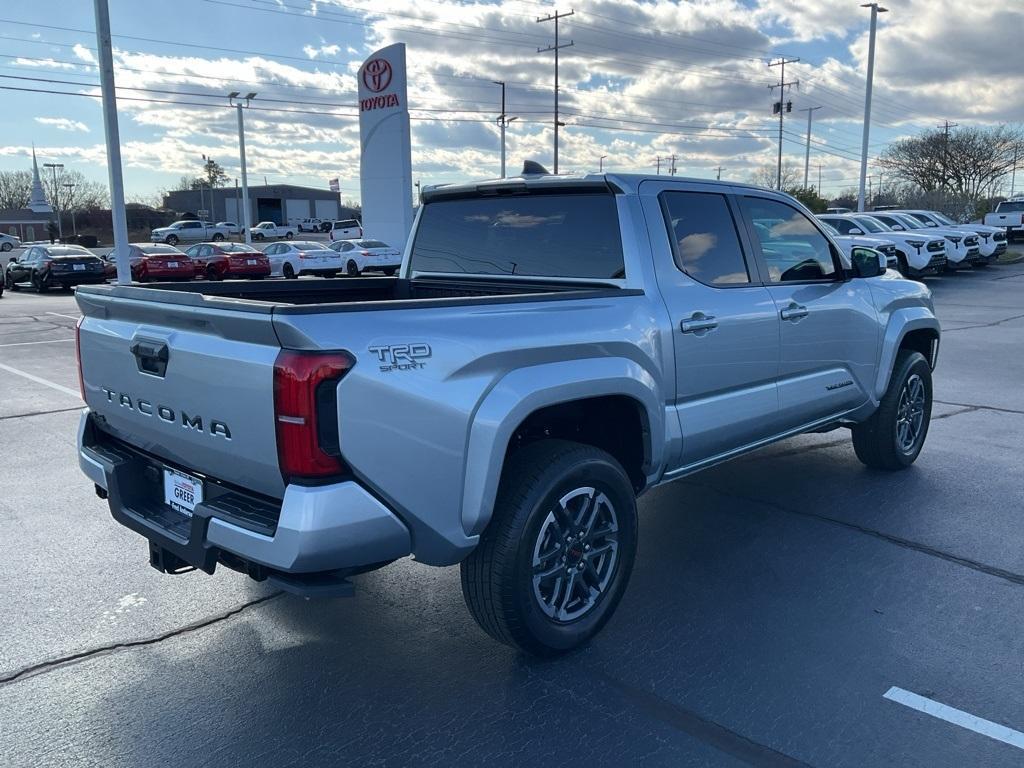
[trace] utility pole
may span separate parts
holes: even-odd
[[[106,153],[110,186],[113,233],[118,284],[126,284],[132,282],[129,260],[129,247],[124,196],[112,53],[112,43],[110,30],[109,11],[107,0],[94,0],[97,45],[105,135]]]
[[[820,109],[820,105],[799,110],[800,111],[806,111],[808,116],[807,129],[805,156],[805,169],[803,186],[806,190],[809,180],[809,162],[811,135],[812,117],[814,111]]]
[[[1014,195],[1015,185],[1015,174],[1017,166],[1019,148],[1015,147],[1013,164],[1011,172],[1011,181],[1010,192],[1009,196],[1011,199]]]
[[[506,83],[503,81],[491,81],[495,84],[500,85],[501,89],[501,110],[497,121],[500,128],[500,176],[503,180],[506,176],[506,96]]]
[[[65,201],[70,201],[72,198],[72,191],[76,185],[72,183],[64,183],[62,186],[68,189],[68,193]],[[73,230],[73,234],[77,236],[77,227],[75,219],[75,212],[73,206],[71,210]]]
[[[818,187],[816,193],[821,197],[822,170],[822,165],[819,163],[817,167],[818,171]]]
[[[603,173],[603,160],[608,157],[607,155],[603,155],[599,157],[599,173]]]
[[[670,163],[669,174],[673,176],[676,175],[676,160],[677,158],[675,154],[674,154],[669,157]]]
[[[799,58],[787,58],[783,56],[776,61],[769,61],[768,67],[780,66],[780,83],[776,86],[770,86],[771,91],[776,87],[780,88],[779,101],[775,103],[773,109],[777,109],[779,116],[779,139],[776,189],[782,190],[782,167],[783,145],[783,129],[784,115],[787,110],[787,104],[784,102],[785,90],[792,85],[799,85],[799,81],[786,82],[784,72],[786,64],[800,62]],[[788,107],[791,111],[791,102]]]
[[[948,188],[948,149],[950,128],[958,127],[957,123],[950,123],[947,118],[942,126],[937,126],[943,129],[944,133],[943,146],[943,164],[942,183],[944,189]]]
[[[660,176],[660,172],[662,157],[658,156],[657,158],[656,156],[656,174]]]
[[[537,18],[537,23],[554,22],[554,45],[537,49],[538,53],[554,51],[555,72],[554,77],[554,113],[553,126],[554,130],[553,157],[554,161],[553,165],[555,175],[559,172],[558,139],[560,122],[559,121],[559,49],[574,46],[572,39],[567,43],[559,44],[559,19],[574,15],[574,9],[566,13],[559,13],[556,8],[555,14]]]
[[[236,104],[235,100],[239,98],[239,92],[231,92],[228,97],[229,103],[236,107],[239,139],[240,165],[242,184],[242,224],[246,243],[251,245],[252,239],[251,230],[252,222],[248,191],[247,172],[244,137],[244,124],[243,109],[248,107],[252,99],[256,96],[255,92],[248,93],[244,98],[245,104],[243,105],[240,99]]]
[[[722,167],[720,166],[715,170],[717,171],[716,180],[721,180],[721,174],[723,170],[726,170]]]
[[[877,21],[878,14],[889,11],[877,3],[867,3],[860,6],[871,9],[869,44],[866,79],[865,104],[865,110],[862,140],[862,149],[858,197],[858,212],[863,212],[865,208],[865,184],[867,172],[868,149],[869,141],[875,46]]]
[[[59,237],[62,241],[63,236],[62,229],[62,211],[59,205],[59,188],[57,180],[57,170],[65,168],[63,164],[53,163],[44,163],[44,168],[51,169],[53,176],[53,190],[54,202],[53,206],[57,214],[58,222],[58,231]]]

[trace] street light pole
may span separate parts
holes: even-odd
[[[599,173],[603,173],[603,160],[607,157],[609,156],[605,155],[604,155],[599,157]]]
[[[875,44],[876,37],[877,17],[879,13],[887,12],[889,10],[876,3],[868,3],[860,5],[871,9],[868,57],[866,79],[865,104],[865,110],[862,141],[862,152],[860,170],[858,198],[858,211],[862,213],[865,209],[865,188],[866,182],[872,94]]]
[[[806,111],[808,115],[807,131],[805,157],[805,170],[803,187],[808,189],[809,175],[809,162],[811,135],[812,116],[814,111],[821,108],[819,105],[814,107],[805,108],[799,111]]]
[[[250,92],[244,98],[245,102],[244,106],[240,101],[235,104],[235,99],[239,98],[239,92],[231,92],[228,97],[229,103],[234,105],[237,110],[237,116],[239,140],[240,165],[242,185],[243,224],[246,244],[251,244],[252,240],[251,231],[252,224],[248,190],[247,173],[244,137],[244,126],[243,107],[248,107],[250,102],[256,96],[256,92]]]
[[[129,248],[125,207],[117,114],[108,0],[94,0],[100,80],[105,133],[106,152],[110,187],[113,233],[115,248],[115,262],[117,266],[117,282],[122,285],[132,282],[129,259]]]
[[[57,180],[57,170],[65,168],[63,164],[53,163],[44,163],[44,168],[52,169],[53,181],[54,208],[57,214],[58,224],[58,231],[59,237],[62,241],[63,236],[62,227],[62,211],[59,205],[59,188]]]
[[[495,84],[500,85],[501,89],[501,110],[497,121],[500,128],[500,176],[502,179],[506,178],[506,83],[503,81],[491,81]]]

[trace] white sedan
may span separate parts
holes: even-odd
[[[346,272],[349,276],[357,276],[365,270],[381,271],[388,276],[394,275],[401,264],[402,256],[401,252],[378,240],[357,239],[334,241],[329,247],[340,255]]]
[[[335,276],[343,267],[341,256],[336,252],[317,242],[292,240],[292,241],[273,243],[264,250],[264,254],[269,258],[272,276],[282,276],[290,279],[305,274],[323,275],[329,277]]]
[[[0,251],[8,252],[15,248],[20,248],[22,245],[21,241],[17,236],[0,233]]]

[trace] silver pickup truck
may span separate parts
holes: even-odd
[[[513,179],[427,188],[397,277],[85,287],[79,289],[78,350],[85,409],[79,426],[80,464],[117,521],[148,538],[150,564],[168,574],[223,565],[301,595],[339,595],[352,590],[348,577],[408,556],[439,567],[460,563],[464,596],[475,619],[492,637],[538,655],[560,653],[585,642],[607,622],[627,586],[637,547],[637,496],[654,487],[798,433],[850,428],[857,457],[869,467],[898,471],[915,462],[927,434],[940,330],[926,286],[900,278],[873,249],[843,254],[810,213],[787,195],[728,183],[628,175],[554,176],[532,172]]]

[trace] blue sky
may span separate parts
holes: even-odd
[[[508,85],[510,166],[529,156],[550,165],[552,56],[535,51],[551,41],[552,26],[534,21],[554,6],[518,0],[500,3],[324,1],[296,0],[110,0],[126,185],[129,196],[145,197],[199,171],[205,153],[237,176],[235,117],[222,96],[233,90],[259,92],[248,117],[247,144],[251,178],[323,186],[337,175],[347,196],[359,196],[354,72],[369,51],[398,40],[409,45],[414,177],[428,183],[494,175],[498,172],[497,79]],[[675,155],[680,175],[711,176],[723,165],[723,177],[746,180],[757,168],[774,163],[778,135],[767,85],[779,75],[764,62],[779,52],[802,60],[787,68],[787,79],[800,79],[784,143],[785,159],[802,173],[806,106],[822,106],[815,114],[811,182],[820,162],[826,192],[851,186],[856,176],[868,11],[855,2],[828,0],[708,0],[689,3],[585,0],[561,27],[562,39],[576,42],[562,56],[562,170],[593,170],[603,154],[606,169],[653,172],[656,157]],[[967,14],[951,0],[905,0],[880,19],[871,156],[891,140],[943,121],[990,124],[1024,120],[1024,74],[1024,56],[1016,39],[1024,25],[1024,6],[978,0]],[[0,14],[0,87],[94,93],[92,2],[6,0]],[[3,90],[1,169],[25,168],[33,141],[41,160],[62,162],[99,181],[106,181],[99,100],[76,95]]]

